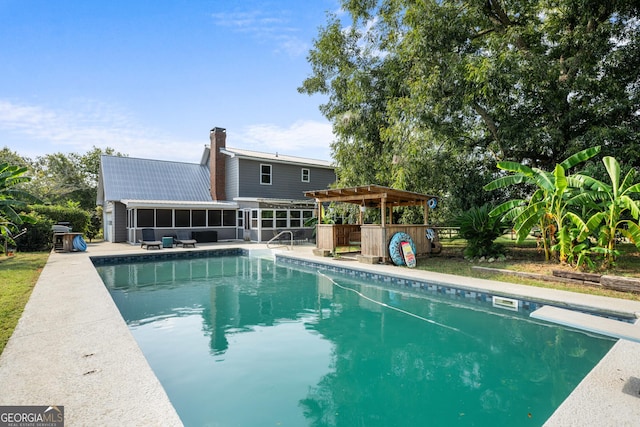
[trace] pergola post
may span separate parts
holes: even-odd
[[[386,198],[382,198],[381,201],[381,225],[384,229],[385,226],[386,220],[386,212],[387,214],[386,207]]]
[[[428,225],[428,216],[429,212],[428,201],[424,201],[423,205],[424,213],[423,218],[424,216],[424,225]]]

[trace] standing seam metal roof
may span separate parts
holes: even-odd
[[[104,200],[117,201],[126,199],[147,200],[196,201],[213,201],[209,190],[210,184],[210,175],[208,166],[198,164],[102,155],[101,160],[101,168],[104,192]]]

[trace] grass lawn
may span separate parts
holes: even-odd
[[[11,257],[0,255],[0,306],[0,354],[1,354],[15,328],[40,274],[49,256],[49,252],[38,252],[36,253],[17,253]]]
[[[517,277],[512,275],[491,273],[474,270],[472,266],[477,266],[541,274],[551,275],[553,270],[574,270],[568,266],[563,266],[556,262],[545,262],[543,252],[538,250],[535,241],[526,241],[522,244],[517,244],[506,236],[498,241],[506,246],[508,259],[500,262],[471,262],[463,258],[464,240],[444,241],[442,253],[431,257],[419,259],[417,268],[423,270],[515,283],[534,286],[558,289],[589,294],[606,296],[640,301],[640,294],[622,292],[584,285],[542,281]],[[632,244],[622,244],[617,247],[621,252],[616,268],[595,273],[640,278],[640,254]]]

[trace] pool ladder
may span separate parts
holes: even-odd
[[[280,240],[280,237],[287,233],[290,235],[290,243],[288,247],[288,250],[293,250],[294,235],[292,231],[288,230],[284,230],[279,233],[267,242],[267,248],[271,249],[271,247],[269,246],[272,242],[276,240]],[[281,245],[286,247],[288,245]]]

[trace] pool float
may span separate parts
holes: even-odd
[[[403,254],[402,241],[408,243],[414,255],[414,262],[415,258],[416,248],[414,243],[410,236],[406,233],[402,232],[396,232],[392,237],[389,244],[389,252],[391,259],[394,264],[399,266],[406,265],[405,258]]]
[[[416,263],[415,252],[409,243],[405,241],[404,240],[401,244],[402,252],[404,260],[406,264],[409,268],[414,268],[416,267]]]
[[[73,242],[73,248],[79,251],[86,251],[87,247],[86,243],[82,237],[81,235],[78,235],[74,237]]]
[[[426,238],[432,242],[434,241],[435,237],[435,232],[433,229],[429,228],[426,231]]]
[[[437,201],[436,198],[431,198],[428,202],[428,207],[432,209],[435,209],[437,205]]]

